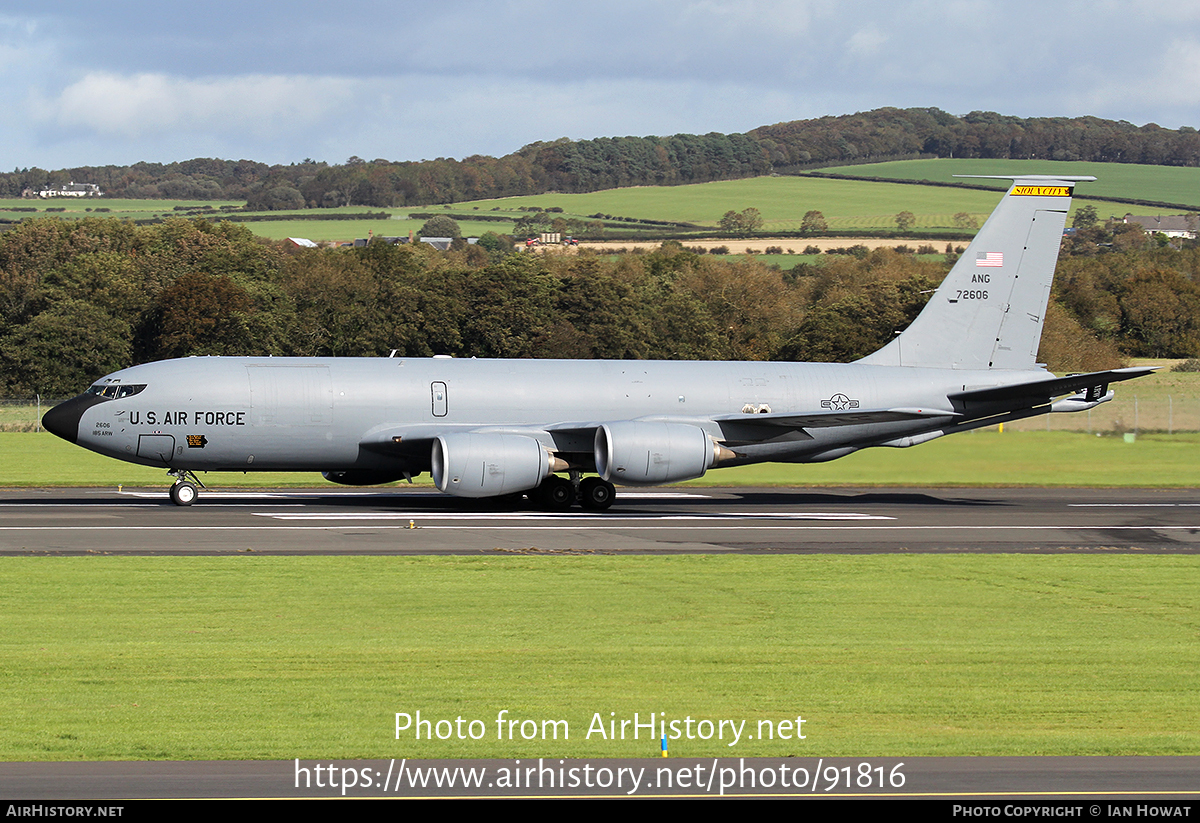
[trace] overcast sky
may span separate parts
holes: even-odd
[[[1089,115],[1167,127],[1200,126],[1200,4],[1193,0],[955,0],[835,2],[831,0],[703,0],[668,2],[613,0],[595,5],[527,0],[447,0],[441,3],[212,0],[202,3],[40,1],[0,5],[0,170],[178,160],[208,156],[285,163],[311,158],[339,164],[351,156],[397,160],[507,154],[532,141],[606,136],[745,131],[764,124],[886,107],[938,107],[955,114],[984,109],[1024,117]]]

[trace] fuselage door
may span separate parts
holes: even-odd
[[[168,465],[172,461],[175,445],[174,436],[165,434],[151,434],[149,435],[139,435],[137,455],[142,458],[158,461]]]
[[[431,383],[432,411],[433,416],[438,417],[446,417],[448,410],[447,391],[445,383],[440,381]]]

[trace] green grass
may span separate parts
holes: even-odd
[[[666,712],[666,719],[744,719],[750,731],[761,721],[805,717],[805,741],[672,741],[674,756],[1200,755],[1200,695],[1194,679],[1200,664],[1200,578],[1194,556],[872,556],[496,557],[470,558],[333,557],[9,558],[0,564],[2,669],[0,760],[53,760],[656,756],[656,741],[584,739],[591,718]],[[395,739],[394,714],[419,711],[424,719],[479,719],[489,725],[483,741]],[[567,720],[570,740],[496,741],[495,717],[504,708],[512,719]]]
[[[0,432],[0,487],[97,486],[168,486],[172,480],[163,469],[130,464],[83,449],[46,432]],[[285,472],[248,474],[230,472],[226,473],[201,473],[200,478],[208,485],[219,487],[294,487],[331,486],[316,473]]]
[[[982,221],[998,203],[1001,194],[980,191],[915,187],[907,185],[797,177],[764,177],[684,186],[627,188],[580,194],[547,194],[456,204],[455,212],[476,205],[488,213],[493,206],[520,216],[519,206],[563,207],[565,215],[585,216],[600,213],[647,219],[686,222],[715,227],[725,211],[757,207],[764,217],[764,231],[798,231],[804,215],[810,209],[822,211],[832,230],[895,229],[894,214],[907,209],[917,215],[917,228],[951,228],[953,214],[962,211],[974,214]]]
[[[635,187],[580,194],[553,193],[453,204],[451,211],[459,214],[477,207],[482,216],[526,217],[521,206],[562,207],[565,216],[583,217],[597,213],[694,224],[715,228],[723,213],[753,206],[762,212],[765,232],[798,231],[805,211],[822,210],[832,231],[894,230],[894,214],[906,210],[915,214],[917,230],[953,229],[953,215],[965,211],[982,223],[998,202],[999,193],[893,184],[797,177],[765,177],[673,187]],[[953,181],[953,174],[1063,173],[1097,175],[1098,182],[1079,186],[1076,209],[1087,195],[1134,198],[1179,203],[1196,203],[1200,189],[1200,169],[1175,167],[1045,161],[940,159],[907,161],[830,168],[823,171],[911,180]],[[434,206],[392,210],[392,219],[364,221],[305,220],[300,212],[295,220],[246,223],[254,233],[270,238],[303,237],[317,241],[346,241],[368,235],[405,235],[420,228],[423,221],[406,219],[410,211],[430,212]],[[84,217],[87,208],[108,207],[112,211],[98,215],[136,219],[175,214],[175,205],[199,205],[194,201],[162,200],[75,200],[35,201],[0,199],[0,217],[44,216],[47,206],[68,209],[60,217]],[[464,221],[461,225],[465,235],[477,236],[488,231],[511,232],[512,223]],[[1102,217],[1132,211],[1154,214],[1164,210],[1100,203]],[[358,206],[323,211],[319,214],[377,210]],[[12,206],[39,208],[34,215],[7,211]],[[214,207],[241,203],[213,202]]]
[[[797,231],[806,210],[821,210],[833,231],[892,230],[896,213],[907,209],[915,214],[917,230],[953,229],[953,215],[966,211],[982,223],[998,202],[999,193],[798,177],[765,177],[674,187],[635,187],[580,194],[553,193],[453,204],[454,214],[477,208],[481,214],[508,216],[515,220],[526,215],[521,206],[562,207],[565,216],[585,217],[597,213],[694,224],[715,228],[724,212],[754,206],[763,214],[765,232]],[[1075,209],[1090,195],[1195,204],[1200,197],[1200,168],[1026,160],[979,160],[939,159],[904,161],[830,168],[822,171],[910,180],[954,181],[953,174],[1063,173],[1096,175],[1099,181],[1078,187]],[[305,220],[301,211],[295,220],[246,223],[254,233],[270,238],[303,237],[317,241],[345,241],[367,236],[368,230],[378,235],[405,235],[420,228],[422,221],[406,219],[410,211],[429,212],[434,206],[392,210],[392,219],[376,221],[339,221]],[[13,199],[0,201],[0,217],[46,216],[45,208],[66,208],[61,217],[105,216],[137,219],[178,214],[172,208],[178,205],[205,205],[191,200],[62,200],[49,201]],[[461,225],[465,235],[477,236],[488,231],[511,232],[513,224],[465,220]],[[1099,203],[1100,214],[1167,213],[1161,209]],[[324,214],[378,209],[357,206],[319,211]],[[12,212],[9,208],[36,206],[35,214]],[[86,212],[99,207],[112,209],[107,213]],[[241,205],[230,200],[206,205]]]
[[[1113,435],[1099,437],[1078,432],[1008,431],[983,430],[944,438],[910,449],[871,448],[825,464],[767,464],[714,470],[690,484],[706,486],[822,486],[855,485],[883,486],[1200,487],[1200,433],[1142,433],[1132,445]],[[99,486],[166,486],[170,482],[165,470],[128,464],[72,445],[48,433],[0,432],[0,487]],[[315,473],[258,473],[212,472],[199,475],[206,484],[215,487],[333,487]],[[425,474],[417,482],[429,482]]]
[[[407,236],[410,231],[417,233],[425,221],[408,219],[409,209],[398,211],[366,206],[353,206],[296,212],[295,220],[275,220],[243,223],[256,235],[272,239],[300,237],[316,241],[336,241],[345,242],[368,237],[368,231],[380,236]],[[201,215],[208,219],[218,219],[223,215],[219,208],[224,205],[243,206],[242,201],[220,201],[206,202],[171,200],[123,200],[102,198],[98,200],[70,200],[64,198],[51,201],[16,199],[0,199],[0,218],[23,219],[52,216],[68,219],[99,217],[138,220],[158,217],[187,216],[174,210],[175,206],[212,206],[214,211]],[[460,221],[463,236],[478,236],[488,231],[511,233],[513,223],[482,221]],[[327,215],[369,212],[385,211],[391,213],[391,218],[379,220],[335,220],[305,219],[306,215]],[[37,212],[16,212],[11,209],[35,207]],[[49,208],[66,208],[64,212],[45,212]],[[272,214],[268,212],[238,212],[238,214]],[[96,212],[95,208],[108,208],[109,212]]]
[[[975,159],[928,159],[890,162],[820,169],[825,172],[864,176],[943,182],[953,181],[953,174],[1013,174],[1017,173],[1083,175],[1092,175],[1098,178],[1094,183],[1080,183],[1075,193],[1085,199],[1088,195],[1138,199],[1200,206],[1200,168],[1127,164],[1034,160]],[[1113,204],[1097,204],[1102,217],[1110,213],[1124,215],[1128,210],[1138,214],[1158,214],[1171,212],[1147,207]],[[1004,187],[1004,181],[962,181],[986,185],[992,183]]]
[[[400,236],[407,237],[410,230],[416,232],[423,223],[394,218],[375,220],[306,220],[302,219],[278,221],[248,222],[243,224],[258,236],[277,240],[293,237],[308,239],[314,241],[352,242],[355,238],[368,238],[372,232],[375,236]]]
[[[98,198],[74,198],[34,199],[10,198],[0,200],[0,217],[20,219],[33,217],[57,216],[62,218],[111,217],[135,219],[146,219],[157,216],[176,216],[175,206],[201,207],[210,206],[218,215],[221,206],[243,206],[245,201],[146,200]],[[37,212],[13,212],[12,208],[24,208],[35,207]],[[47,212],[46,209],[66,209],[62,212]],[[95,212],[99,208],[106,208],[108,212]]]
[[[411,231],[416,239],[425,221],[421,219],[408,219],[405,212],[395,212],[389,220],[348,220],[330,221],[300,219],[283,221],[249,222],[245,224],[257,235],[274,239],[297,237],[309,239],[315,242],[328,241],[348,242],[358,238],[367,238],[369,230],[376,236],[398,236],[407,237]],[[511,223],[480,221],[458,221],[461,233],[465,237],[478,237],[489,231],[499,234],[511,233],[513,227]]]
[[[953,435],[909,449],[871,448],[828,463],[802,465],[768,464],[715,470],[688,485],[717,486],[826,486],[849,485],[882,486],[927,486],[1138,487],[1159,488],[1200,486],[1200,434],[1141,434],[1132,445],[1115,436],[1096,436],[1078,432],[1008,431],[1000,435],[993,429]]]

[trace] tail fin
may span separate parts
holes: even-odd
[[[1004,176],[958,175],[1013,180],[1009,190],[914,322],[887,346],[857,362],[881,365],[968,369],[1028,369],[1034,367],[1061,238],[1075,182],[1096,180],[1089,176],[1050,176],[1036,175]]]

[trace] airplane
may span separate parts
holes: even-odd
[[[811,463],[832,460],[869,447],[909,447],[954,433],[1043,414],[1087,410],[1114,397],[1109,384],[1149,374],[1152,368],[1126,368],[1057,377],[1035,361],[1063,229],[1075,184],[1095,177],[1054,175],[976,176],[1011,181],[1002,200],[915,320],[881,349],[853,363],[510,360],[396,357],[360,358],[191,357],[136,365],[101,378],[83,394],[46,412],[45,429],[85,448],[133,463],[166,468],[174,480],[169,499],[183,507],[197,500],[200,471],[319,471],[331,482],[353,485],[382,484],[430,472],[438,490],[462,498],[528,499],[540,508],[604,510],[615,500],[615,487],[666,484],[700,477],[713,468],[764,462]]]

